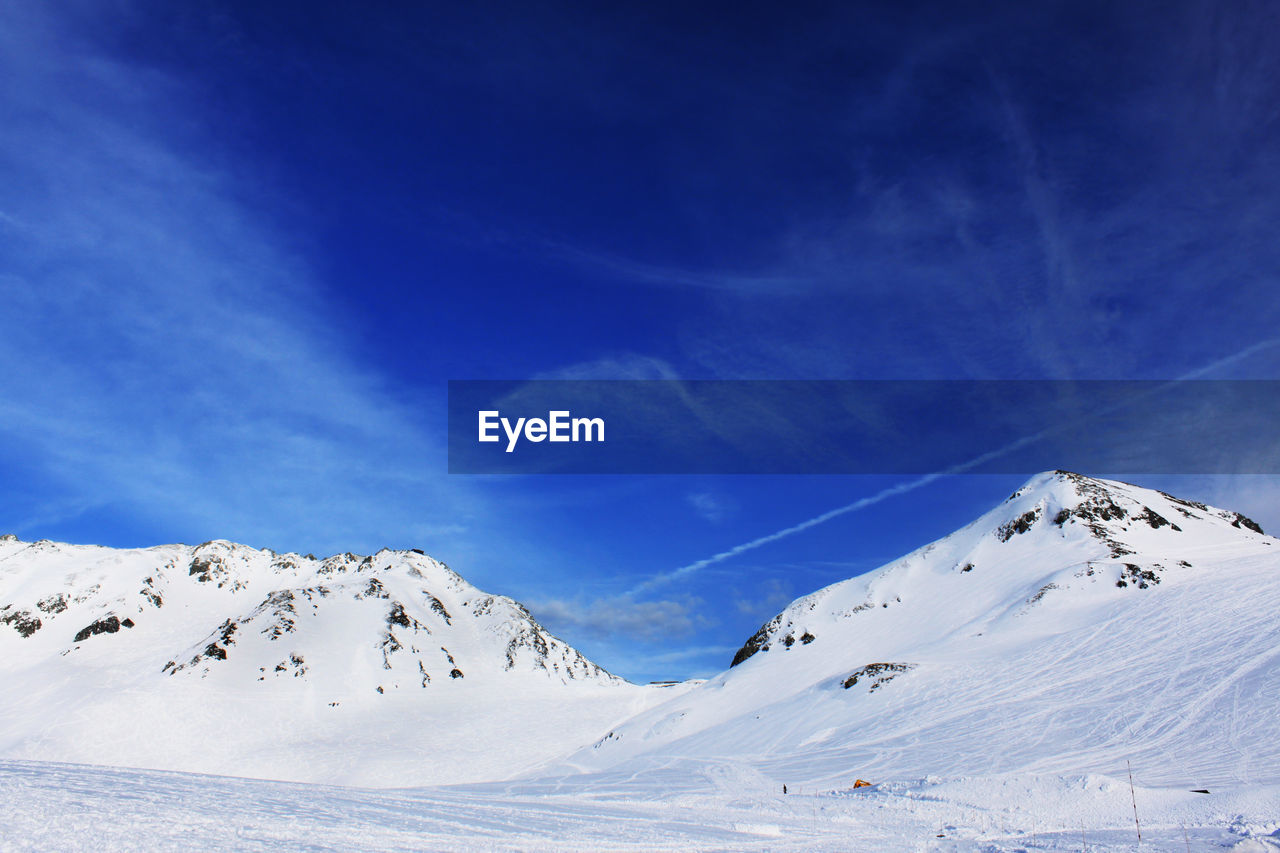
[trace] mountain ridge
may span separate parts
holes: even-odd
[[[133,629],[163,609],[171,592],[187,599],[193,584],[202,599],[216,600],[231,611],[188,650],[174,655],[159,669],[172,675],[203,665],[203,674],[210,674],[210,661],[226,661],[244,625],[267,623],[261,630],[273,643],[298,630],[299,606],[318,613],[324,600],[334,596],[387,601],[381,648],[385,669],[393,669],[391,655],[406,650],[398,635],[440,632],[453,626],[453,616],[440,597],[448,598],[454,610],[474,618],[488,617],[494,634],[509,628],[504,655],[508,671],[521,659],[559,679],[596,678],[606,681],[620,680],[547,632],[522,605],[507,597],[483,593],[441,562],[416,549],[401,550],[383,549],[367,557],[347,552],[320,559],[214,539],[196,546],[168,545],[116,550],[39,540],[29,544],[8,535],[0,540],[0,582],[13,591],[0,601],[0,623],[12,626],[23,638],[30,639],[43,630],[67,634],[71,616],[79,616],[79,627],[62,654],[74,653],[90,637]],[[4,565],[34,556],[64,557],[78,564],[67,578],[13,578]],[[131,558],[147,571],[135,580],[113,576],[114,567]],[[465,677],[446,648],[441,648],[444,659],[431,662],[455,678]],[[429,675],[424,657],[412,660],[424,677]],[[386,588],[393,577],[400,588],[398,597]],[[259,600],[249,602],[240,592]]]
[[[0,538],[0,674],[8,688],[0,698],[0,753],[12,757],[137,766],[294,780],[379,785],[498,779],[534,767],[667,695],[614,676],[551,634],[517,601],[477,589],[443,563],[419,551],[383,549],[371,555],[338,554],[322,559],[214,540],[203,544],[121,549]]]
[[[847,786],[853,777],[894,778],[1002,773],[1123,774],[1126,760],[1151,783],[1280,782],[1280,721],[1272,711],[1280,689],[1280,544],[1243,515],[1136,486],[1063,472],[1045,472],[966,526],[879,568],[797,598],[748,639],[729,668],[696,688],[636,716],[562,763],[563,773],[642,773],[675,760],[744,763],[767,778],[802,786]]]
[[[643,688],[613,676],[543,629],[521,604],[478,590],[442,563],[415,550],[311,558],[216,540],[198,545],[125,550],[0,538],[0,671],[10,688],[0,699],[0,753],[8,757],[147,767],[380,787],[606,774],[616,781],[674,765],[732,768],[757,780],[840,788],[852,774],[885,778],[1033,773],[1117,775],[1124,760],[1156,784],[1280,783],[1280,724],[1271,710],[1280,691],[1280,548],[1256,523],[1238,513],[1141,487],[1059,471],[1040,474],[973,522],[884,566],[797,598],[750,637],[725,671],[706,681]]]
[[[1060,529],[1078,524],[1109,551],[1108,559],[1097,558],[1089,563],[1116,569],[1115,583],[1120,589],[1132,584],[1142,589],[1160,581],[1157,573],[1129,561],[1112,562],[1139,553],[1121,538],[1130,523],[1143,523],[1156,532],[1166,528],[1169,533],[1183,533],[1182,528],[1145,504],[1139,496],[1145,496],[1146,503],[1155,503],[1154,496],[1165,503],[1165,512],[1170,516],[1222,522],[1239,531],[1266,535],[1258,524],[1237,511],[1221,509],[1119,481],[1102,480],[1059,469],[1035,475],[999,505],[958,530],[864,575],[836,582],[798,599],[762,626],[736,653],[730,665],[732,669],[771,644],[790,611],[800,606],[810,605],[865,577],[876,574],[936,549],[939,545],[970,530],[986,528],[1002,544],[1030,531],[1036,523],[1048,521]],[[1031,507],[1007,518],[1003,508],[1034,492],[1038,496]],[[961,573],[972,573],[978,566],[967,558],[959,566]],[[807,645],[813,636],[802,628],[799,639]],[[781,640],[788,645],[798,639],[793,631]],[[993,526],[996,517],[1003,520]]]

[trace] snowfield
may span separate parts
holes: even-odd
[[[1066,778],[1027,776],[897,781],[869,788],[783,794],[745,766],[676,762],[644,779],[593,777],[574,783],[513,783],[402,790],[345,788],[163,772],[0,760],[0,848],[7,850],[329,850],[408,851],[444,849],[593,851],[602,850],[1023,851],[1027,850],[1280,851],[1280,787],[1254,786],[1202,795],[1183,791],[1137,788],[1143,842],[1138,848],[1128,781],[1095,776]]]
[[[1239,514],[1129,485],[1056,472],[1041,474],[973,523],[882,568],[797,599],[747,640],[728,670],[705,682],[643,688],[617,679],[547,632],[515,601],[484,594],[426,555],[401,551],[317,560],[220,542],[130,551],[0,539],[0,849],[297,849],[1134,850],[1161,850],[1280,850],[1280,543]]]

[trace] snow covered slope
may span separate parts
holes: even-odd
[[[934,851],[952,853],[1026,853],[1030,851],[1226,851],[1268,853],[1280,852],[1280,787],[1256,786],[1237,791],[1215,790],[1210,797],[1186,791],[1137,788],[1133,795],[1141,810],[1143,844],[1136,848],[1133,801],[1127,781],[1100,777],[1003,777],[951,780],[908,780],[866,788],[783,795],[777,786],[707,787],[682,764],[639,779],[620,778],[600,788],[541,786],[518,782],[419,789],[373,790],[0,759],[0,850],[243,851],[583,851]]]
[[[766,777],[806,788],[847,786],[853,777],[894,779],[1017,772],[1124,776],[1128,759],[1142,784],[1186,786],[1280,782],[1280,544],[1242,515],[1129,485],[1055,471],[1035,477],[1002,504],[968,526],[877,571],[820,590],[794,602],[747,640],[728,671],[683,695],[641,714],[572,757],[565,769],[633,771],[681,760],[744,763]]]
[[[711,788],[791,786],[791,791],[843,790],[857,776],[876,780],[1033,774],[1123,777],[1129,760],[1140,785],[1182,787],[1280,785],[1280,544],[1235,513],[1128,485],[1057,472],[1037,476],[1002,504],[970,525],[883,568],[798,599],[747,641],[726,672],[698,686],[636,687],[610,675],[546,632],[514,601],[485,594],[425,554],[396,551],[315,559],[218,542],[128,551],[0,539],[0,755],[12,758],[136,766],[376,787],[537,778],[561,791],[664,778],[665,767]]]
[[[516,601],[482,593],[443,564],[417,551],[383,551],[367,557],[344,553],[323,560],[222,542],[132,550],[19,541],[9,535],[0,540],[0,749],[5,756],[213,772],[293,780],[382,785],[506,778],[591,739],[625,716],[670,695],[670,690],[637,687],[609,674],[545,630]]]

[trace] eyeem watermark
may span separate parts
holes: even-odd
[[[974,473],[1026,473],[1057,468],[1117,474],[1280,473],[1280,380],[548,380],[450,380],[448,388],[448,471],[457,474],[923,474],[948,470],[961,463]]]
[[[508,441],[504,452],[511,453],[522,436],[525,440],[536,443],[544,441],[557,442],[604,442],[604,418],[571,417],[571,412],[567,410],[549,411],[547,419],[519,417],[514,423],[508,418],[501,416],[499,410],[483,410],[478,412],[478,441],[482,443],[500,442],[499,427]]]

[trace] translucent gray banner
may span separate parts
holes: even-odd
[[[1269,380],[1117,381],[768,381],[481,381],[449,382],[449,471],[460,474],[915,474],[936,472],[1023,473],[1052,469],[1139,473],[1280,473],[1280,382]]]

